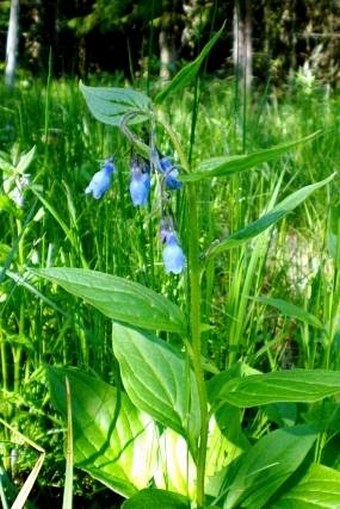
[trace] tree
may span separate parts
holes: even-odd
[[[10,87],[14,86],[16,66],[17,66],[18,39],[19,37],[19,0],[11,0],[9,22],[7,35],[6,52],[5,80],[6,85]]]
[[[235,0],[234,10],[233,25],[234,38],[233,39],[233,58],[236,77],[243,86],[246,92],[250,91],[252,75],[252,58],[253,54],[252,39],[251,0]]]

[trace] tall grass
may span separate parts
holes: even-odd
[[[27,86],[21,85],[10,95],[0,88],[0,127],[1,159],[15,166],[21,155],[36,146],[35,156],[27,171],[31,174],[31,183],[25,194],[25,205],[19,209],[2,191],[0,217],[0,261],[2,266],[0,324],[1,387],[4,395],[0,405],[4,419],[19,426],[33,439],[50,450],[51,435],[60,460],[62,453],[56,431],[61,424],[50,409],[41,369],[44,363],[76,365],[88,369],[109,381],[116,379],[108,322],[100,315],[59,289],[26,278],[25,267],[40,266],[88,267],[140,282],[177,300],[181,298],[178,278],[164,275],[156,225],[158,210],[150,207],[145,211],[135,210],[128,195],[129,148],[117,130],[104,127],[89,116],[75,81],[52,81],[48,87],[37,79]],[[243,357],[255,368],[266,370],[292,366],[313,368],[320,367],[339,369],[339,325],[335,321],[340,309],[339,244],[334,243],[339,236],[339,188],[337,179],[327,190],[320,190],[294,213],[272,230],[251,243],[231,250],[219,257],[200,275],[205,319],[204,348],[208,370],[215,372]],[[336,118],[340,100],[319,87],[310,93],[298,89],[279,98],[273,94],[255,93],[244,123],[243,111],[236,111],[233,82],[213,80],[199,83],[195,139],[191,137],[193,91],[171,99],[164,112],[194,163],[211,156],[241,154],[245,143],[248,152],[299,138],[321,128],[324,134],[308,144],[300,146],[281,159],[264,165],[253,172],[200,184],[198,197],[200,250],[203,257],[210,243],[254,220],[291,191],[324,178],[337,169],[339,162],[339,125]],[[113,154],[118,170],[111,191],[99,202],[85,196],[84,190],[100,161]],[[263,294],[291,302],[314,314],[329,328],[326,334],[252,298]],[[15,447],[4,442],[14,440],[7,428],[2,434],[6,470],[10,470],[9,452]],[[174,204],[180,228],[186,204],[179,199]],[[172,149],[160,132],[158,142],[164,154]],[[23,459],[23,469],[29,469],[28,460]],[[183,243],[186,247],[186,232],[182,231]],[[108,85],[119,85],[113,78]]]

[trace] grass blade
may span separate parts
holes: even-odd
[[[73,442],[72,410],[71,393],[70,385],[67,375],[65,378],[65,386],[67,409],[67,424],[66,447],[66,469],[64,491],[63,500],[63,504],[62,509],[72,509],[73,497],[73,465],[74,461]]]
[[[207,256],[211,257],[215,256],[225,250],[233,248],[242,244],[255,237],[269,228],[274,225],[284,217],[290,213],[316,190],[329,183],[334,178],[336,174],[334,173],[322,181],[304,187],[293,193],[287,197],[270,211],[242,229],[230,235],[224,240],[217,244],[215,242],[207,251]]]

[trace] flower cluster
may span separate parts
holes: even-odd
[[[172,163],[170,158],[166,157],[156,150],[151,153],[150,161],[148,161],[136,153],[132,153],[130,163],[130,178],[129,191],[132,202],[135,207],[148,205],[151,182],[151,174],[155,173],[155,178],[159,180],[160,184],[160,188],[162,209],[162,216],[160,232],[160,238],[163,245],[163,261],[166,273],[180,274],[185,269],[185,256],[179,242],[178,236],[175,230],[172,217],[166,212],[168,196],[166,190],[179,190],[182,186],[182,182],[178,181],[179,171]],[[94,174],[89,184],[85,189],[85,193],[91,195],[96,199],[100,199],[108,190],[112,183],[112,177],[116,170],[112,157],[104,161],[99,171]]]

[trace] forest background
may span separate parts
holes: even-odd
[[[338,0],[277,0],[263,1],[241,0],[141,0],[137,2],[130,0],[77,0],[73,1],[29,0],[2,0],[0,7],[0,61],[5,62],[6,42],[9,28],[18,34],[18,58],[20,69],[42,75],[47,74],[49,53],[52,57],[53,76],[74,75],[84,77],[90,74],[119,72],[131,81],[138,75],[167,78],[182,66],[184,61],[193,59],[212,34],[226,19],[226,29],[210,55],[205,69],[217,76],[224,77],[233,74],[236,62],[244,68],[246,60],[248,75],[253,75],[255,84],[260,85],[270,80],[278,87],[286,82],[300,69],[311,73],[323,82],[336,86],[339,81],[338,59],[340,52],[340,6]],[[10,7],[13,12],[12,22],[9,27]]]

